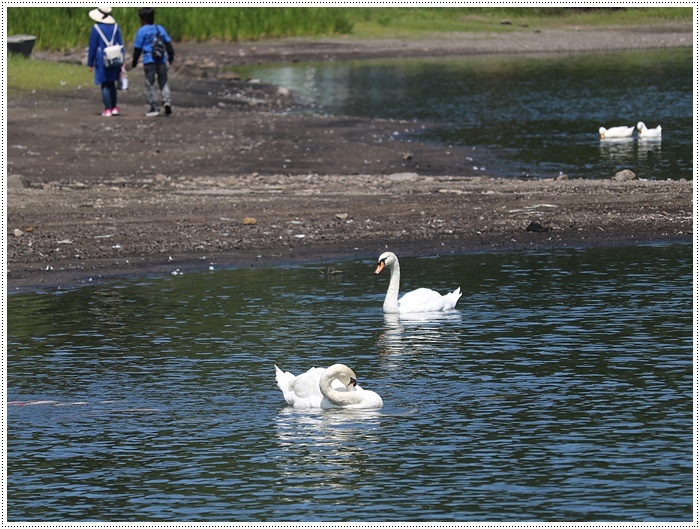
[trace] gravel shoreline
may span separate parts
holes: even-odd
[[[280,112],[294,102],[274,87],[256,85],[216,75],[221,65],[267,62],[498,52],[551,52],[689,46],[693,41],[692,28],[675,26],[587,31],[578,29],[498,35],[462,35],[418,41],[354,41],[343,39],[265,41],[245,44],[183,44],[178,46],[180,65],[172,75],[180,97],[179,106],[154,149],[145,145],[155,125],[141,116],[142,97],[133,91],[123,95],[124,116],[109,122],[93,113],[98,100],[97,89],[8,98],[7,227],[7,287],[9,293],[88,284],[110,278],[237,266],[261,266],[297,262],[332,263],[351,258],[374,258],[387,247],[405,256],[524,249],[691,241],[693,228],[692,183],[681,181],[614,181],[604,174],[599,181],[508,180],[488,178],[459,163],[465,153],[437,146],[389,141],[397,129],[415,124],[325,116],[303,116]],[[204,58],[217,57],[212,66]]]

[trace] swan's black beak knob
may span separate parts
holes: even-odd
[[[356,379],[351,377],[350,380],[350,386],[351,384],[354,388],[357,384],[357,383]]]
[[[374,273],[374,275],[376,275],[380,274],[383,270],[385,268],[386,264],[384,260],[382,260],[378,262],[377,267]]]

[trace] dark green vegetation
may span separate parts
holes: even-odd
[[[559,7],[537,8],[481,7],[440,8],[346,7],[156,7],[156,22],[164,25],[174,40],[206,41],[211,40],[236,41],[299,36],[327,36],[337,34],[353,35],[359,38],[410,37],[418,38],[432,33],[462,31],[514,31],[577,25],[595,25],[600,26],[662,23],[669,21],[692,21],[692,8],[657,7],[647,8],[567,8]],[[38,36],[35,48],[41,50],[64,50],[87,45],[87,29],[91,24],[88,14],[90,7],[8,7],[6,20],[7,34],[30,34]],[[139,28],[138,7],[114,7],[113,12],[128,42]]]

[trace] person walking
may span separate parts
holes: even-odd
[[[100,85],[104,108],[100,116],[107,117],[116,116],[120,114],[117,104],[117,90],[116,83],[119,79],[121,72],[121,66],[115,67],[107,67],[104,62],[103,53],[104,48],[113,44],[123,46],[122,34],[116,21],[111,14],[112,10],[109,5],[101,5],[89,12],[89,17],[95,22],[90,35],[87,65],[94,73],[95,85]],[[122,64],[124,61],[124,55],[122,49]]]
[[[168,64],[172,65],[175,55],[171,39],[163,26],[155,24],[155,9],[148,7],[139,9],[139,15],[141,26],[136,34],[134,42],[134,50],[131,67],[135,68],[142,53],[143,53],[143,67],[145,80],[146,96],[149,108],[145,114],[148,118],[160,115],[157,97],[156,85],[156,78],[160,90],[163,107],[166,116],[172,113],[170,88],[168,82]],[[158,58],[159,46],[156,39],[162,41],[164,49]]]

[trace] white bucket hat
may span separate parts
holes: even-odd
[[[111,16],[112,8],[107,5],[98,5],[97,8],[89,12],[89,15],[91,19],[99,23],[112,24],[116,23],[115,19]]]

